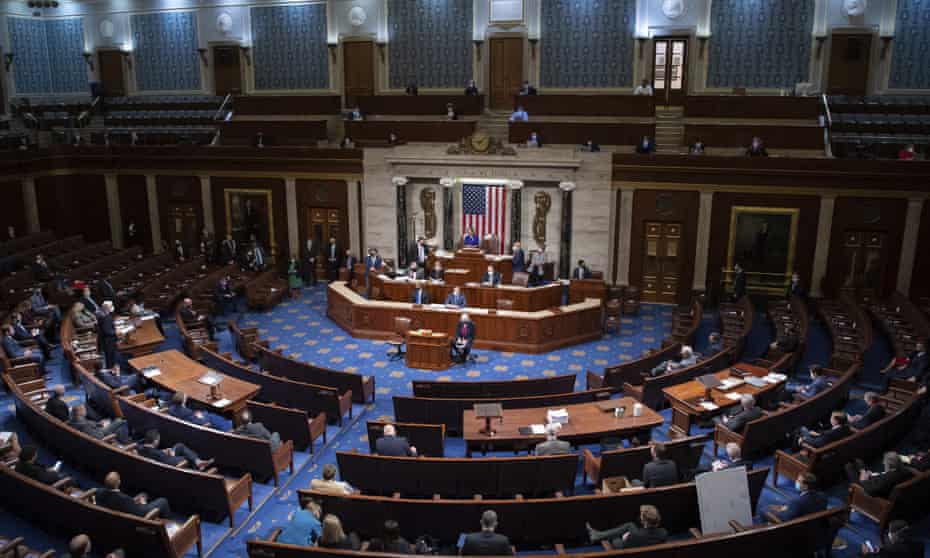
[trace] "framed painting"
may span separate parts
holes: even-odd
[[[800,210],[796,208],[734,206],[731,210],[730,228],[727,263],[728,271],[732,270],[735,264],[739,263],[746,273],[747,286],[760,290],[775,292],[783,290],[794,269],[798,225]]]
[[[255,242],[260,243],[273,258],[276,254],[277,246],[275,236],[274,217],[272,207],[272,190],[258,189],[226,189],[224,193],[225,197],[226,229],[237,242],[250,246]]]

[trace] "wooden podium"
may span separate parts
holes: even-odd
[[[429,332],[425,330],[412,330],[407,333],[406,343],[407,347],[405,363],[406,367],[431,370],[447,370],[451,365],[451,358],[448,334],[441,332]]]

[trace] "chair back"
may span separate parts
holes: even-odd
[[[395,332],[404,337],[409,332],[411,325],[411,319],[407,317],[401,317],[399,316],[394,318],[394,326]]]
[[[614,299],[607,301],[606,308],[606,313],[608,317],[619,317],[621,313],[621,304],[619,300]]]
[[[525,272],[514,272],[512,278],[512,285],[518,286],[527,287],[529,283],[529,274]]]
[[[481,239],[480,246],[481,250],[488,254],[493,254],[495,255],[500,254],[500,243],[498,235],[488,235]]]

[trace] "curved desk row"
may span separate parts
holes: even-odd
[[[412,329],[425,328],[449,333],[453,332],[461,314],[468,312],[476,326],[475,347],[479,348],[526,353],[541,353],[601,338],[601,301],[593,298],[577,304],[533,312],[505,311],[492,311],[478,308],[452,309],[439,305],[416,306],[408,303],[367,300],[353,291],[343,282],[334,282],[328,286],[327,315],[354,337],[384,339],[395,335],[394,317],[410,317]]]
[[[559,283],[552,283],[544,286],[528,287],[509,285],[502,285],[495,287],[485,286],[474,283],[466,283],[461,289],[469,307],[497,309],[500,300],[509,300],[513,310],[532,312],[559,306],[562,300],[563,285]],[[410,302],[415,289],[415,282],[403,279],[392,279],[382,276],[382,297],[388,301],[397,302]],[[432,302],[443,303],[454,287],[451,283],[423,281],[423,286],[427,291]]]

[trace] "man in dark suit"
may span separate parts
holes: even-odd
[[[65,393],[65,389],[63,385],[59,384],[53,387],[51,394],[45,406],[45,411],[59,420],[66,423],[70,417],[70,409],[68,405],[63,399]]]
[[[2,328],[2,338],[0,338],[0,344],[9,359],[27,359],[37,364],[40,370],[44,373],[44,366],[45,360],[40,351],[36,351],[22,347],[14,336],[14,329],[12,325],[8,324],[4,324]]]
[[[790,298],[793,296],[797,296],[803,299],[807,294],[800,281],[799,273],[793,272],[789,284],[786,289],[786,298]]]
[[[525,80],[522,84],[519,90],[518,95],[522,96],[535,95],[537,94],[537,90],[534,86],[530,85],[529,81]]]
[[[229,312],[231,308],[235,311],[235,294],[231,287],[231,281],[229,276],[223,276],[218,281],[213,293],[214,307],[217,309],[218,315],[224,315]]]
[[[883,373],[888,373],[890,377],[919,382],[923,382],[930,373],[930,355],[926,350],[926,342],[922,341],[918,341],[915,345],[915,350],[910,353],[904,362],[899,364],[898,359],[893,359],[890,365],[883,370]]]
[[[769,345],[769,351],[776,351],[781,354],[793,353],[798,347],[800,342],[798,336],[795,332],[793,327],[789,324],[783,333],[777,336],[776,340]]]
[[[783,522],[792,520],[802,516],[826,510],[828,502],[826,495],[816,490],[817,478],[812,473],[803,472],[798,475],[794,486],[800,495],[788,501],[786,505],[771,506],[772,512]]]
[[[911,535],[909,525],[903,520],[898,519],[889,522],[886,537],[886,543],[877,549],[872,549],[863,542],[861,552],[863,556],[871,558],[924,558],[924,543]]]
[[[526,260],[525,253],[519,241],[513,243],[512,254],[512,269],[513,273],[524,272],[526,268]]]
[[[451,348],[453,362],[466,363],[475,337],[475,326],[468,314],[462,314],[454,332]]]
[[[335,281],[338,277],[340,250],[335,237],[331,236],[325,250],[325,254],[327,266],[327,278],[330,282]]]
[[[760,137],[753,137],[750,146],[746,150],[746,156],[755,157],[768,157],[768,153]]]
[[[754,397],[749,394],[745,394],[740,397],[740,407],[739,411],[732,415],[724,415],[720,420],[729,430],[735,433],[740,434],[747,423],[762,417],[763,413],[761,409],[757,407]]]
[[[656,151],[656,146],[654,140],[648,136],[643,136],[641,140],[637,145],[635,149],[636,153],[641,154],[652,154]]]
[[[798,443],[816,448],[820,448],[849,436],[851,433],[847,419],[846,414],[840,411],[835,411],[830,416],[831,428],[822,432],[810,431],[805,428],[801,428],[801,437]]]
[[[98,295],[101,301],[109,300],[115,302],[117,299],[117,293],[107,277],[98,275],[98,278],[96,282],[96,287]]]
[[[880,403],[880,398],[878,394],[874,392],[866,392],[863,399],[868,405],[867,410],[861,415],[846,415],[851,427],[857,430],[861,430],[878,421],[885,417],[886,413],[885,409]]]
[[[352,254],[350,249],[346,249],[343,264],[343,266],[347,269],[349,277],[348,278],[349,283],[351,283],[354,273],[353,269],[356,262],[357,262],[357,258]]]
[[[866,469],[863,462],[858,459],[854,462],[846,464],[846,473],[851,483],[859,484],[870,497],[877,498],[888,498],[895,486],[912,478],[913,474],[902,463],[899,455],[895,452],[889,451],[884,454],[883,459],[884,472],[876,473]]]
[[[410,302],[416,304],[430,304],[430,299],[428,291],[424,289],[422,283],[418,281],[414,290],[411,294],[410,298]]]
[[[800,400],[806,400],[812,398],[830,387],[829,382],[824,374],[821,366],[816,364],[811,364],[809,367],[811,382],[805,385],[799,386],[789,386],[784,389],[789,399],[794,398]]]
[[[112,313],[113,311],[113,302],[108,300],[101,305],[99,310],[96,314],[98,322],[97,329],[98,349],[104,360],[105,367],[112,368],[118,363],[119,355],[117,345],[118,340]]]
[[[489,265],[486,272],[482,276],[481,282],[483,286],[490,286],[494,287],[499,286],[501,279],[500,273],[496,272],[493,265]]]
[[[54,467],[46,467],[37,462],[38,452],[35,446],[26,445],[22,447],[15,469],[19,473],[29,477],[41,483],[50,485],[59,481],[65,477]]]
[[[370,296],[371,288],[370,276],[378,274],[381,270],[383,265],[383,261],[379,254],[377,249],[369,247],[368,254],[365,259],[365,276],[366,296]]]
[[[195,467],[202,470],[212,464],[213,460],[203,460],[192,450],[182,443],[177,443],[172,448],[160,449],[161,440],[159,431],[155,429],[151,429],[145,432],[143,444],[138,447],[137,451],[140,456],[165,464],[177,467],[186,464],[187,467]]]
[[[84,285],[82,289],[82,295],[79,301],[83,304],[85,308],[91,312],[95,313],[99,311],[100,307],[91,295],[91,290],[88,286]]]
[[[733,289],[732,297],[733,301],[739,301],[746,293],[746,278],[743,270],[740,264],[736,263],[734,266]]]
[[[394,425],[389,424],[383,427],[382,436],[376,440],[375,450],[378,455],[399,457],[408,456],[417,456],[417,451],[416,447],[410,445],[408,441],[405,437],[398,437]]]
[[[52,280],[53,276],[50,267],[41,254],[36,254],[34,262],[30,265],[34,280],[38,282],[47,282]]]
[[[455,286],[452,291],[447,297],[444,303],[447,305],[455,306],[460,308],[464,308],[467,304],[466,298],[461,292],[461,287]]]
[[[220,255],[223,262],[228,264],[236,261],[238,253],[238,248],[237,243],[233,238],[231,234],[227,234],[225,239],[221,243]]]
[[[44,358],[47,362],[51,357],[52,345],[47,339],[42,331],[38,328],[28,329],[23,323],[21,313],[14,311],[11,315],[11,324],[13,327],[13,338],[18,341],[34,341],[39,347],[42,352]]]
[[[131,497],[120,490],[121,478],[117,472],[110,472],[105,476],[104,484],[105,488],[96,493],[96,504],[124,513],[140,516],[144,516],[157,508],[160,517],[165,518],[170,514],[170,507],[166,498],[158,498],[149,502],[145,494],[140,494],[135,497]]]
[[[481,532],[466,534],[459,554],[466,556],[492,556],[513,555],[513,551],[508,537],[495,533],[498,523],[497,513],[492,510],[486,510],[481,516]]]
[[[245,410],[240,413],[240,425],[235,429],[235,433],[259,439],[270,441],[272,452],[276,452],[281,444],[280,434],[276,432],[270,432],[261,422],[252,422],[251,411]]]
[[[641,505],[640,510],[640,526],[632,522],[604,531],[596,531],[590,524],[586,524],[590,541],[594,544],[606,539],[614,549],[626,549],[661,544],[667,541],[668,533],[666,529],[660,527],[661,516],[657,508],[651,505]]]
[[[124,395],[135,393],[140,389],[138,376],[134,375],[122,375],[120,366],[118,363],[109,368],[103,368],[102,363],[98,363],[95,370],[95,376],[108,387],[115,390],[125,387],[129,387],[129,393]]]
[[[577,265],[571,275],[571,279],[575,279],[579,280],[586,279],[590,279],[592,276],[592,272],[588,267],[583,259],[579,259]]]
[[[651,446],[652,461],[644,466],[642,476],[642,485],[648,488],[654,488],[676,484],[680,482],[680,475],[676,462],[667,458],[666,449],[664,443],[656,443]]]
[[[695,471],[695,475],[703,473],[741,467],[745,467],[748,472],[752,467],[752,463],[741,456],[741,446],[734,442],[730,442],[725,445],[726,458],[722,459],[716,459],[708,465],[701,465]]]
[[[422,269],[418,267],[417,262],[411,262],[404,276],[407,280],[414,281],[418,280],[425,279],[425,275]]]
[[[410,260],[415,261],[420,268],[426,268],[427,260],[429,253],[429,247],[427,246],[423,237],[418,237],[410,252]]]
[[[84,404],[79,404],[71,409],[71,417],[67,424],[75,429],[96,439],[101,440],[112,434],[116,434],[118,440],[122,443],[129,443],[131,440],[129,436],[128,426],[125,420],[121,418],[110,420],[106,419],[98,422],[87,419],[87,410]]]
[[[435,281],[439,282],[444,281],[444,270],[440,261],[436,261],[434,267],[429,274],[429,278],[431,281]]]
[[[215,331],[215,327],[213,321],[210,316],[204,314],[200,314],[196,312],[193,306],[193,302],[191,298],[186,298],[182,300],[179,310],[180,315],[183,322],[188,327],[202,323],[206,326],[210,341],[214,339]]]
[[[33,315],[43,316],[51,319],[47,327],[51,328],[58,329],[58,325],[61,319],[61,309],[56,305],[49,304],[44,295],[41,287],[36,287],[32,292],[30,300],[31,311]]]
[[[211,422],[207,416],[202,412],[192,410],[186,406],[186,393],[178,391],[172,395],[171,402],[168,408],[168,414],[183,421],[205,427],[211,427]]]

